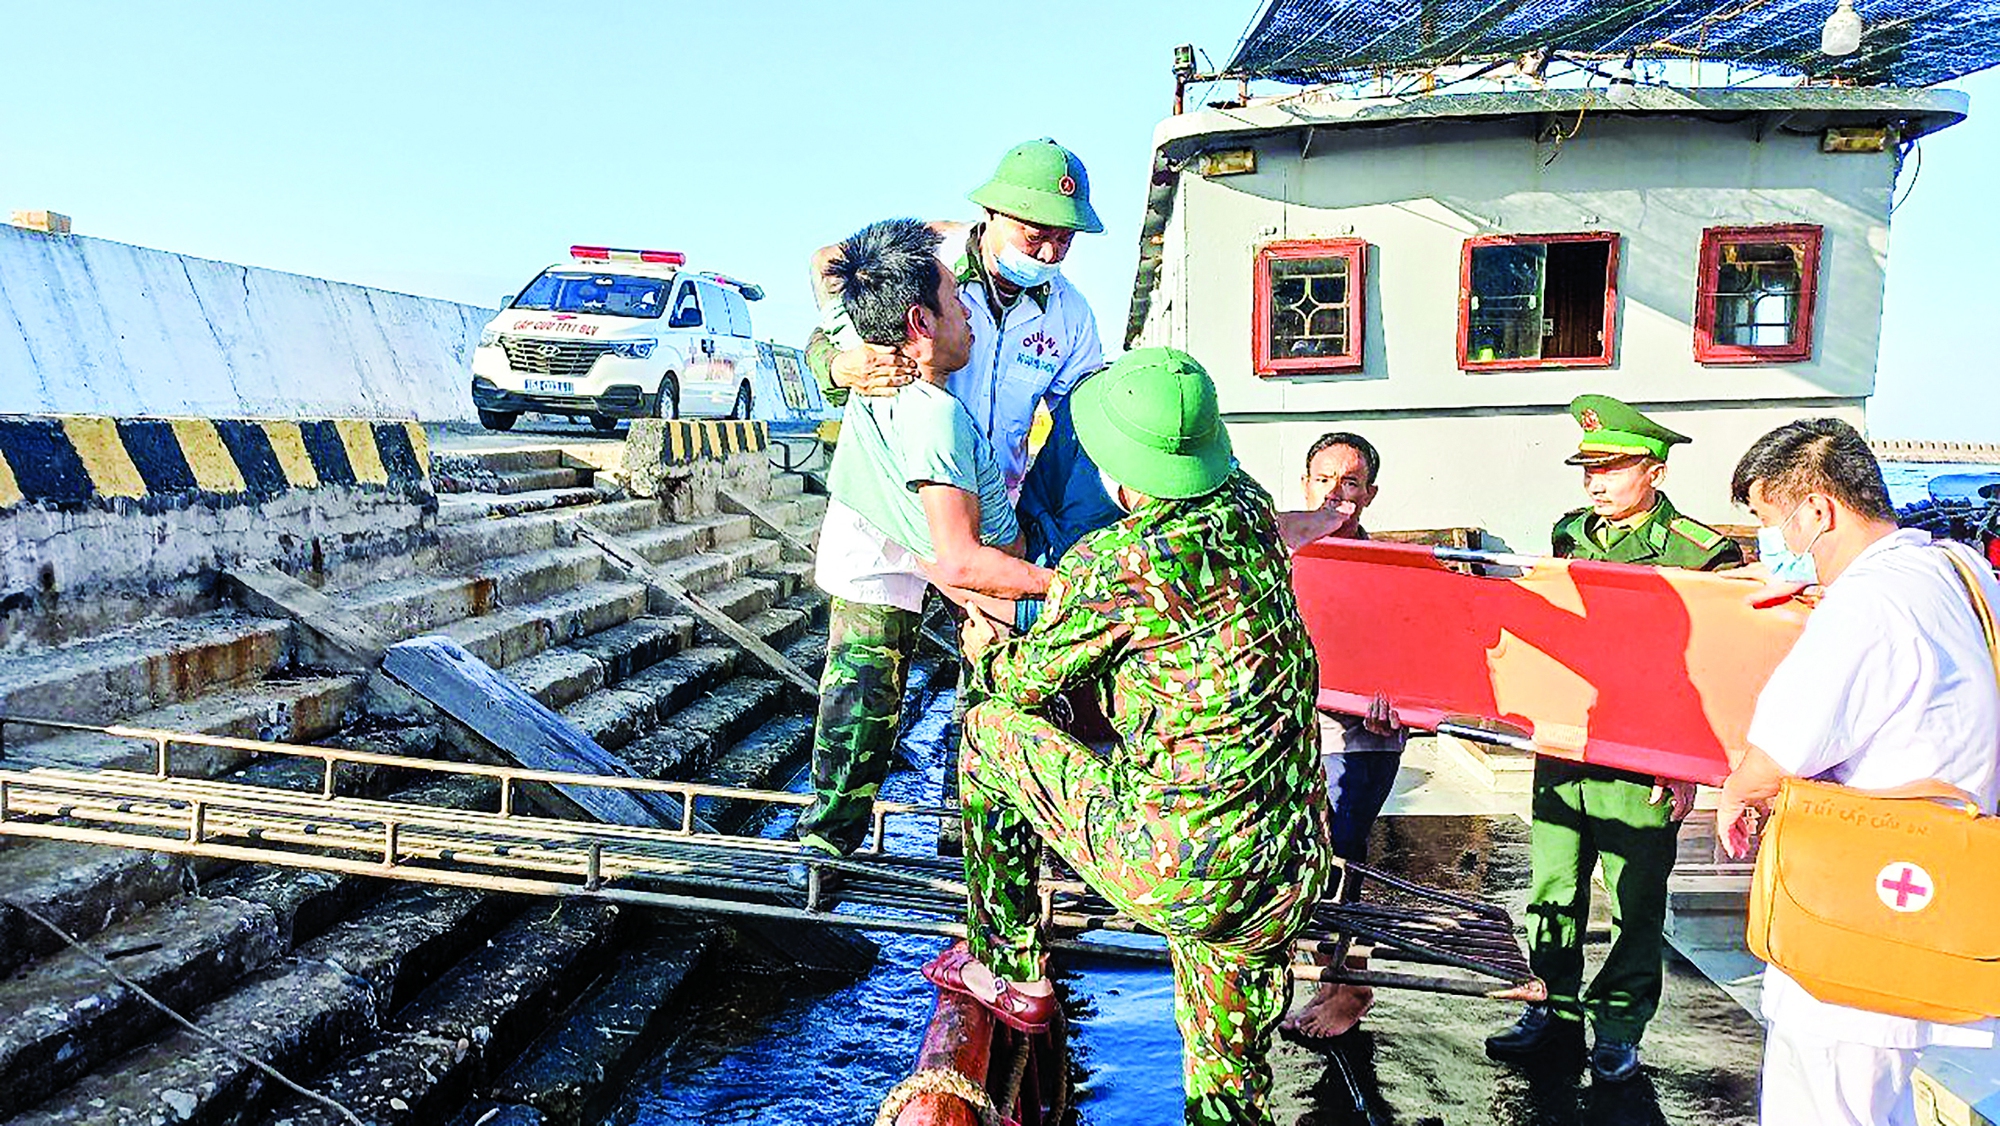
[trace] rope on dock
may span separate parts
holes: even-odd
[[[913,1073],[892,1089],[882,1105],[875,1120],[875,1126],[893,1126],[897,1117],[908,1103],[925,1094],[942,1094],[958,1098],[968,1104],[979,1116],[983,1126],[1002,1126],[1003,1120],[989,1093],[960,1072],[947,1068],[927,1068]]]

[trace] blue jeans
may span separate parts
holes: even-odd
[[[1401,732],[1382,737],[1366,731],[1358,717],[1324,715],[1321,729],[1325,734],[1322,763],[1326,775],[1331,813],[1331,843],[1336,856],[1359,863],[1366,863],[1368,835],[1392,791],[1400,767],[1404,737]]]

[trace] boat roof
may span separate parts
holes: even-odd
[[[1171,215],[1183,165],[1206,150],[1237,147],[1260,138],[1312,129],[1384,128],[1423,122],[1496,120],[1589,112],[1598,116],[1690,116],[1725,121],[1757,115],[1816,127],[1895,123],[1904,139],[1918,137],[1963,121],[1969,110],[1968,96],[1956,90],[1834,86],[1691,88],[1644,85],[1636,87],[1628,101],[1608,103],[1602,90],[1555,88],[1364,98],[1347,97],[1332,87],[1256,100],[1244,106],[1211,108],[1166,118],[1155,130],[1153,162],[1125,342],[1130,347],[1143,326],[1160,268],[1163,232]]]
[[[1228,76],[1311,83],[1353,81],[1396,70],[1406,71],[1510,59],[1549,49],[1571,58],[1639,57],[1684,62],[1720,62],[1774,74],[1833,79],[1849,84],[1914,87],[1949,81],[2000,63],[2000,38],[1992,33],[2000,17],[2000,0],[1854,0],[1863,28],[1859,49],[1842,57],[1827,56],[1820,49],[1821,28],[1835,7],[1827,0],[1266,0],[1224,71]]]

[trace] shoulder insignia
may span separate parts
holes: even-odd
[[[1720,533],[1695,520],[1685,517],[1676,517],[1670,524],[1671,530],[1689,540],[1704,550],[1711,550],[1723,543],[1726,538]]]
[[[1552,526],[1551,541],[1554,554],[1566,557],[1587,540],[1587,532],[1584,521],[1591,510],[1586,507],[1567,512]]]

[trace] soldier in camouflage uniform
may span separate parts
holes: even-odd
[[[1046,609],[1029,633],[990,645],[968,628],[974,686],[989,696],[968,717],[961,769],[971,956],[1010,987],[1038,986],[1043,970],[1035,882],[1039,843],[1045,842],[1107,900],[1168,939],[1175,973],[1176,1017],[1183,1037],[1186,1120],[1191,1123],[1268,1123],[1268,1043],[1289,1002],[1288,952],[1334,872],[1314,715],[1318,665],[1290,590],[1290,568],[1267,493],[1233,464],[1208,375],[1184,352],[1152,347],[1128,354],[1078,389],[1071,401],[1078,436],[1129,516],[1081,540],[1060,562]],[[1105,755],[1058,729],[1042,710],[1058,693],[1078,687],[1093,689],[1120,740]]]
[[[1548,1004],[1531,1006],[1514,1027],[1487,1039],[1488,1055],[1510,1062],[1577,1058],[1586,1008],[1597,1035],[1589,1066],[1600,1081],[1620,1082],[1638,1073],[1638,1044],[1661,996],[1668,880],[1676,856],[1678,823],[1693,803],[1693,786],[1596,766],[1538,757],[1532,790],[1531,891],[1527,925],[1530,963],[1549,988]],[[1583,395],[1569,408],[1584,432],[1570,464],[1582,466],[1593,505],[1565,514],[1552,531],[1554,553],[1562,557],[1707,570],[1741,565],[1744,557],[1734,540],[1679,513],[1659,487],[1670,447],[1690,440],[1610,396]],[[1612,942],[1603,966],[1584,990],[1584,938],[1593,869],[1601,860],[1612,901]]]

